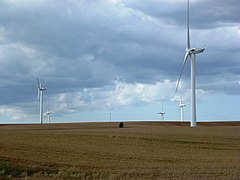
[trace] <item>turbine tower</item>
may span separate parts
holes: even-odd
[[[203,53],[203,52],[205,49],[205,47],[201,48],[191,48],[190,43],[189,17],[189,0],[188,0],[187,5],[187,45],[186,52],[183,63],[180,73],[179,78],[177,82],[176,91],[177,93],[178,87],[180,82],[184,67],[189,57],[191,61],[191,125],[189,126],[194,127],[197,125],[196,122],[196,102],[195,85],[195,66],[196,54]]]
[[[162,107],[162,111],[157,114],[160,114],[161,116],[161,120],[164,121],[164,115],[166,114],[163,110],[163,104]]]
[[[180,100],[179,108],[180,114],[180,119],[182,123],[184,120],[184,108],[186,105],[182,103],[182,100]]]
[[[40,123],[43,124],[43,91],[44,91],[48,88],[43,88],[41,82],[40,83],[37,77],[38,85],[38,99],[39,103],[40,115]]]

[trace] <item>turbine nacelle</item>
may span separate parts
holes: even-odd
[[[194,48],[186,49],[186,52],[187,56],[191,54],[196,54],[203,53],[205,49],[205,45],[203,48]]]
[[[38,87],[39,91],[42,91],[47,90],[47,87],[43,88],[44,87]]]
[[[191,48],[189,51],[190,54],[196,54],[203,53],[205,49],[205,47],[203,48]]]
[[[50,111],[49,111],[47,112],[46,113],[44,117],[45,118],[53,113]]]
[[[181,108],[187,106],[184,104],[180,104],[179,107]]]

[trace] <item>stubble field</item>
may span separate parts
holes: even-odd
[[[124,128],[118,128],[118,123],[90,123],[31,125],[0,125],[0,179],[240,179],[240,123],[200,123],[198,127],[194,128],[189,128],[188,123],[138,122],[124,122]]]

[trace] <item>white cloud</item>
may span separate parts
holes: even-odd
[[[10,107],[1,106],[0,109],[0,114],[5,117],[8,118],[9,118],[14,121],[21,120],[25,119],[26,117],[23,111],[18,108]]]
[[[169,97],[171,97],[175,87],[175,83],[168,80],[163,81],[165,82],[157,82],[154,84],[132,83],[128,83],[119,81],[114,81],[114,87],[109,89],[109,87],[95,88],[86,88],[79,92],[67,93],[62,93],[58,95],[56,104],[59,109],[53,111],[59,111],[67,113],[71,113],[76,112],[88,110],[110,109],[121,108],[127,106],[142,106],[147,103],[148,104],[157,104],[163,101],[167,101]]]
[[[147,103],[159,103],[159,102],[167,100],[171,96],[173,91],[175,87],[175,82],[172,82],[168,80],[166,80],[162,82],[157,82],[154,84],[150,84],[136,83],[132,84],[121,82],[115,82],[116,86],[115,90],[110,92],[109,93],[109,97],[110,97],[108,101],[109,104],[122,105],[136,105],[134,106],[141,105]]]

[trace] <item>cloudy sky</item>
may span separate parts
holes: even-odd
[[[190,119],[190,62],[188,62],[184,70],[179,91],[175,96],[176,82],[178,78],[186,47],[186,0],[60,0],[0,0],[0,123],[39,123],[37,92],[37,77],[48,90],[44,91],[45,113],[48,106],[52,113],[52,122],[92,121],[109,121],[111,111],[112,121],[141,120],[160,120],[158,113],[164,108],[167,120],[180,120],[178,109],[179,99],[183,99],[185,105],[185,119]],[[198,55],[196,60],[197,76],[197,117],[199,121],[226,120],[240,120],[240,5],[239,0],[191,0],[190,5],[190,31],[192,47],[206,47],[205,53]]]

